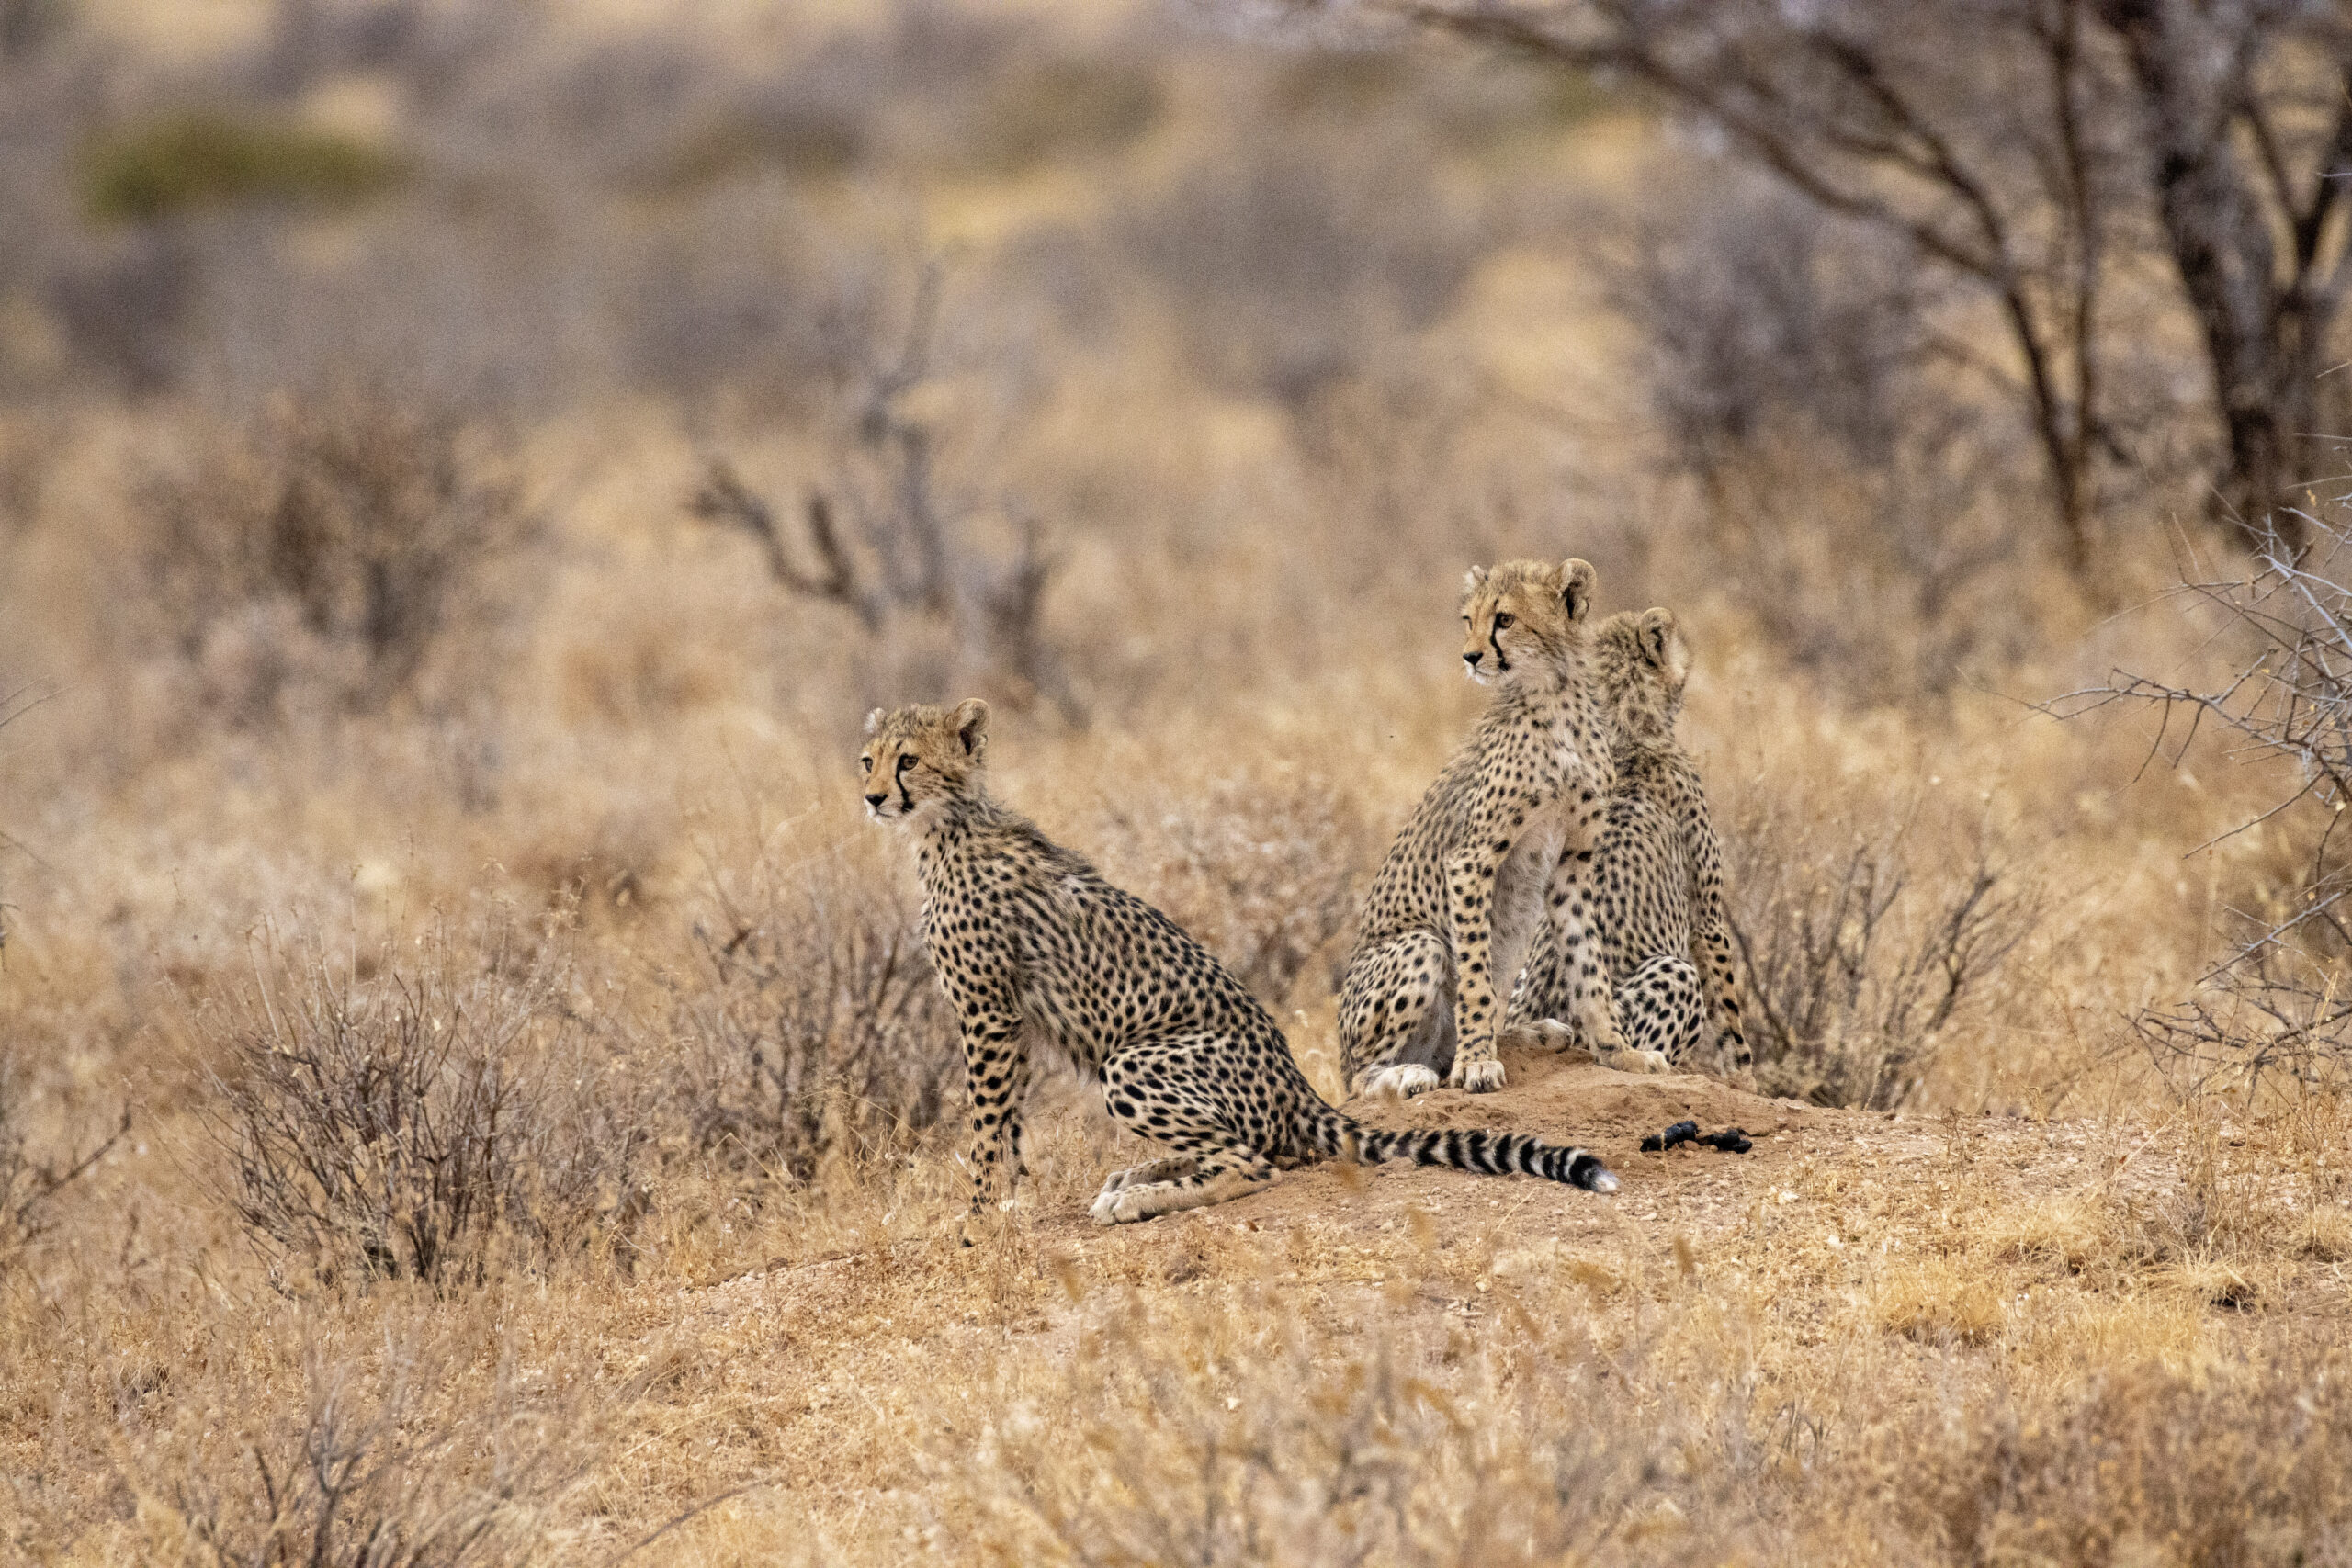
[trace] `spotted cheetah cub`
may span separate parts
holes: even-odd
[[[1405,1097],[1447,1083],[1479,1092],[1501,1088],[1506,1074],[1495,1053],[1498,984],[1505,998],[1539,927],[1549,925],[1574,997],[1573,1016],[1614,1065],[1659,1071],[1664,1060],[1624,1050],[1598,951],[1586,938],[1591,856],[1611,783],[1608,718],[1590,693],[1586,663],[1594,570],[1587,561],[1515,561],[1471,570],[1465,581],[1464,661],[1472,678],[1497,690],[1478,726],[1423,797],[1384,863],[1368,897],[1338,1007],[1342,1065],[1352,1093]]]
[[[1521,1135],[1458,1130],[1396,1134],[1365,1128],[1324,1102],[1305,1078],[1272,1019],[1224,966],[1159,910],[1105,882],[1084,859],[1050,842],[1033,823],[993,802],[983,784],[988,706],[973,699],[950,709],[917,705],[870,714],[861,760],[868,813],[911,834],[922,888],[925,943],[960,1025],[973,1107],[969,1159],[974,1215],[1010,1192],[1018,1170],[1021,1105],[1035,1051],[1056,1051],[1102,1088],[1109,1111],[1122,1124],[1171,1150],[1168,1156],[1111,1175],[1091,1210],[1098,1224],[1127,1223],[1240,1196],[1270,1181],[1274,1168],[1332,1156],[1365,1163],[1407,1160],[1487,1174],[1525,1174],[1606,1193],[1618,1182],[1591,1154]]]
[[[1676,739],[1674,729],[1690,670],[1690,652],[1670,611],[1655,608],[1611,615],[1593,632],[1591,679],[1615,726],[1612,753],[1616,780],[1596,855],[1590,920],[1615,989],[1618,1017],[1628,1042],[1681,1066],[1691,1063],[1712,1034],[1721,1071],[1735,1079],[1752,1080],[1752,1058],[1742,1029],[1741,998],[1724,909],[1722,853],[1695,761]],[[1563,1042],[1573,1033],[1556,1018],[1575,1006],[1573,976],[1557,944],[1540,937],[1510,1006],[1507,1033],[1523,1032]]]

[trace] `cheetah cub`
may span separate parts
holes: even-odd
[[[1612,754],[1616,779],[1596,854],[1590,912],[1625,1036],[1635,1049],[1657,1052],[1679,1067],[1691,1062],[1712,1033],[1721,1070],[1735,1080],[1752,1081],[1752,1057],[1742,1029],[1741,998],[1724,909],[1722,854],[1695,762],[1673,733],[1690,669],[1690,650],[1670,611],[1654,608],[1610,616],[1594,630],[1590,675],[1615,728]],[[1507,1031],[1564,1042],[1572,1032],[1555,1018],[1576,1004],[1573,973],[1558,945],[1540,937],[1511,1003]]]
[[[868,813],[911,834],[923,893],[923,935],[943,987],[959,1021],[973,1106],[969,1158],[974,1216],[1009,1192],[1019,1171],[1021,1108],[1035,1051],[1057,1051],[1102,1089],[1110,1112],[1125,1126],[1169,1148],[1168,1156],[1110,1176],[1091,1209],[1097,1224],[1133,1222],[1241,1196],[1271,1180],[1273,1169],[1333,1156],[1365,1163],[1408,1160],[1486,1174],[1527,1174],[1602,1193],[1618,1182],[1591,1154],[1521,1135],[1459,1130],[1396,1134],[1365,1128],[1323,1101],[1306,1079],[1269,1014],[1220,963],[1159,910],[1105,882],[1084,859],[1049,841],[1033,823],[993,802],[983,784],[988,705],[971,699],[952,709],[919,705],[871,713],[860,762]]]
[[[1478,726],[1423,797],[1384,863],[1368,897],[1338,1007],[1342,1063],[1352,1093],[1405,1098],[1446,1083],[1480,1092],[1502,1087],[1506,1073],[1494,1050],[1499,1007],[1539,928],[1549,925],[1583,1033],[1618,1066],[1662,1071],[1664,1059],[1624,1050],[1598,951],[1586,935],[1592,852],[1612,781],[1607,716],[1591,693],[1586,666],[1594,570],[1587,561],[1515,561],[1471,570],[1465,581],[1464,660],[1470,677],[1497,690]]]

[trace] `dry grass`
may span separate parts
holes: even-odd
[[[2320,1087],[2165,1078],[2125,1022],[2192,986],[2245,903],[2291,901],[2305,840],[2222,833],[2276,798],[2276,770],[2202,746],[2152,772],[2138,716],[2062,727],[2024,705],[2125,667],[2188,686],[2230,666],[2211,618],[2176,601],[2110,616],[2009,536],[1998,431],[1973,433],[1967,471],[1932,471],[1934,399],[1879,432],[1804,410],[1694,479],[1640,325],[1598,267],[1690,158],[1607,90],[1453,58],[1283,52],[1135,15],[711,7],[684,33],[616,4],[546,27],[466,6],[258,9],[181,59],[74,35],[0,64],[0,119],[29,154],[0,170],[0,1556],[107,1562],[2343,1562],[2352,1551],[2341,1335],[2352,1235],[2346,1103]],[[1626,1179],[1614,1201],[1430,1172],[1300,1170],[1246,1202],[1104,1235],[1081,1223],[1085,1195],[1135,1148],[1069,1081],[1039,1085],[1025,1199],[986,1248],[958,1249],[961,1059],[921,951],[905,849],[857,818],[850,761],[865,708],[996,682],[998,792],[1204,938],[1277,1013],[1318,1082],[1332,1076],[1332,981],[1365,878],[1477,705],[1455,665],[1454,586],[1468,561],[1532,552],[1594,559],[1608,609],[1673,604],[1699,656],[1684,734],[1707,771],[1780,1089],[1837,1108],[1532,1068],[1467,1114],[1592,1143]],[[268,99],[267,123],[354,128],[404,174],[349,209],[207,208],[144,236],[75,228],[70,103],[114,103],[122,128]],[[706,526],[687,508],[718,459],[782,517],[821,492],[877,615],[829,593],[812,536]],[[2126,605],[2168,576],[2159,491],[2118,502],[2109,589]],[[1635,1148],[1690,1103],[1759,1134],[1752,1156]],[[909,367],[916,282],[936,265],[939,328]],[[944,575],[923,579],[922,509],[948,522]]]

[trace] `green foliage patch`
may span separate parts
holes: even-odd
[[[406,164],[395,154],[345,135],[198,109],[123,130],[97,140],[85,154],[82,175],[85,207],[95,218],[108,221],[148,221],[189,210],[255,201],[329,208],[354,206],[391,189],[406,176]]]

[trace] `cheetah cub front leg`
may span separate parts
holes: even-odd
[[[1630,1047],[1622,1034],[1613,987],[1592,928],[1594,852],[1604,817],[1598,803],[1581,809],[1570,823],[1566,850],[1557,863],[1548,902],[1560,973],[1569,983],[1572,1016],[1578,1032],[1603,1066],[1629,1073],[1661,1074],[1675,1070],[1662,1051]],[[1555,1021],[1545,1020],[1556,1031],[1562,1027]]]
[[[1439,1067],[1453,1057],[1455,1045],[1451,954],[1444,942],[1428,931],[1407,931],[1364,953],[1351,965],[1339,998],[1342,1068],[1351,1093],[1367,1099],[1408,1099],[1440,1087]]]

